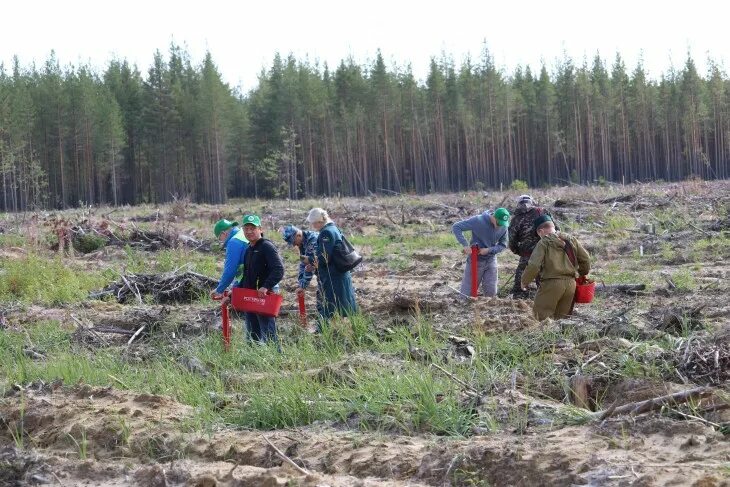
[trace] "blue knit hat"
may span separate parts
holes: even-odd
[[[291,225],[286,225],[282,230],[282,236],[285,242],[290,246],[294,246],[294,239],[297,234],[300,230],[298,227]]]

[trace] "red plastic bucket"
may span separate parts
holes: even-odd
[[[234,287],[232,290],[231,303],[235,310],[254,313],[269,317],[277,317],[284,297],[279,294],[271,293],[262,298],[258,294],[258,290]]]
[[[590,303],[593,301],[595,290],[595,282],[589,280],[584,276],[576,278],[575,303],[586,304]]]

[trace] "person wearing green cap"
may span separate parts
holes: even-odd
[[[467,259],[464,276],[461,285],[460,292],[465,296],[471,296],[471,246],[476,245],[478,249],[477,286],[481,283],[482,289],[485,296],[493,296],[497,295],[498,269],[496,255],[507,248],[507,234],[510,218],[509,210],[503,208],[498,208],[493,212],[488,210],[479,215],[457,222],[453,225],[452,230],[457,240],[462,246]],[[468,244],[463,234],[464,231],[470,231],[472,236]]]
[[[242,220],[244,235],[250,243],[243,258],[245,262],[244,273],[240,286],[244,288],[257,290],[260,297],[264,297],[274,290],[284,275],[284,268],[283,261],[275,244],[263,236],[260,217],[256,215],[245,215]],[[275,318],[261,315],[255,313],[245,312],[248,338],[252,340],[262,342],[272,341],[278,344],[278,338]]]
[[[538,321],[548,318],[559,319],[569,315],[572,309],[576,286],[575,277],[584,276],[590,272],[590,257],[588,253],[576,238],[561,232],[556,232],[555,224],[549,215],[543,215],[534,220],[533,227],[536,233],[540,236],[540,240],[532,253],[527,266],[522,274],[521,283],[522,290],[526,290],[529,283],[539,275],[541,279],[539,289],[534,301],[533,312]]]
[[[237,222],[221,219],[214,225],[214,235],[218,238],[226,252],[226,256],[223,270],[217,288],[211,292],[211,297],[219,300],[222,294],[234,280],[237,275],[241,272],[244,265],[244,256],[248,246],[248,242],[240,229]]]

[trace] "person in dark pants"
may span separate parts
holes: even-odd
[[[537,202],[528,194],[524,194],[519,197],[517,206],[513,213],[509,228],[509,250],[520,257],[518,265],[515,272],[512,290],[512,294],[513,298],[522,299],[526,299],[530,296],[528,291],[523,291],[521,285],[521,278],[533,251],[540,239],[533,227],[533,222],[542,215],[551,216],[544,208],[537,206]],[[539,275],[537,283],[539,287]]]
[[[246,264],[244,268],[244,272],[240,287],[257,290],[259,296],[263,298],[274,289],[284,276],[284,265],[277,248],[270,240],[264,238],[262,231],[260,218],[255,215],[245,215],[243,219],[244,234],[249,243],[244,259]],[[249,340],[262,342],[273,341],[278,344],[278,338],[275,318],[261,315],[255,313],[245,312]]]
[[[342,238],[342,234],[331,219],[326,211],[320,208],[313,208],[308,215],[307,220],[315,230],[319,231],[315,260],[309,260],[309,269],[316,269],[318,279],[317,308],[320,318],[317,329],[321,330],[321,325],[336,314],[343,316],[355,315],[358,311],[352,279],[351,272],[340,272],[333,263],[333,255],[335,247]]]

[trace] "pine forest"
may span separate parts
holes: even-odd
[[[691,57],[653,80],[640,64],[629,68],[620,56],[577,61],[565,56],[535,72],[528,67],[505,72],[485,47],[479,59],[456,61],[448,55],[433,58],[424,80],[416,78],[409,66],[388,65],[381,53],[363,65],[347,58],[334,67],[279,55],[260,73],[258,85],[247,93],[226,84],[210,52],[198,63],[183,49],[172,44],[167,55],[157,51],[146,74],[124,60],[113,59],[102,71],[87,65],[62,65],[52,51],[42,66],[24,65],[16,58],[11,66],[0,66],[0,211],[110,204],[158,203],[184,197],[197,202],[223,203],[230,197],[297,198],[326,195],[366,195],[379,192],[422,193],[497,188],[522,180],[532,187],[553,184],[727,178],[730,174],[730,79],[720,65],[709,60],[707,73],[700,73]]]

